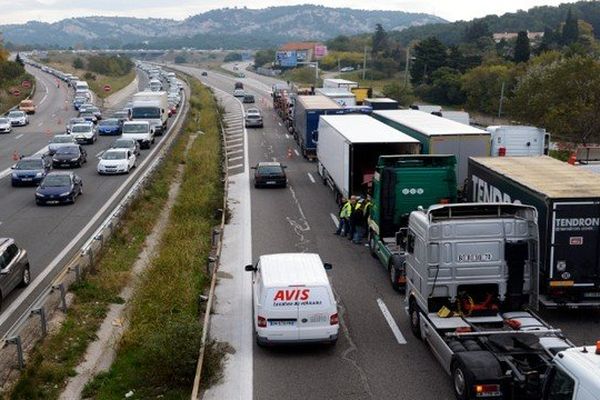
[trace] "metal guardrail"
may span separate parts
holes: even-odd
[[[9,329],[1,340],[3,344],[0,350],[0,383],[5,382],[11,371],[16,367],[22,369],[25,365],[25,353],[34,346],[36,342],[48,333],[48,322],[57,310],[64,312],[68,309],[67,291],[70,285],[80,280],[84,273],[93,266],[96,258],[102,250],[107,241],[115,232],[124,213],[145,187],[156,169],[164,162],[167,153],[172,146],[183,121],[182,116],[187,114],[189,108],[185,92],[182,100],[183,110],[178,113],[176,119],[159,147],[155,147],[142,162],[136,170],[141,171],[145,163],[150,163],[147,169],[140,172],[140,176],[134,175],[129,179],[137,179],[100,225],[89,237],[76,254],[62,267],[62,271],[46,286]]]

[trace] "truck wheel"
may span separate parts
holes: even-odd
[[[421,335],[420,326],[420,315],[419,310],[416,304],[416,301],[411,297],[409,301],[409,318],[411,330],[414,336],[420,340],[422,339]]]
[[[376,243],[373,231],[369,231],[369,241],[368,241],[370,253],[373,258],[377,258],[376,250]]]
[[[453,389],[457,400],[468,400],[472,397],[470,395],[469,388],[473,386],[469,381],[468,375],[462,363],[454,362],[452,366],[452,375]]]
[[[401,289],[397,281],[398,279],[398,273],[396,269],[394,267],[392,262],[390,261],[388,268],[389,277],[392,288],[396,291],[399,292]]]

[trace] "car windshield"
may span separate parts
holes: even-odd
[[[70,120],[70,124],[72,125],[83,123],[85,122],[85,119],[83,118],[74,118]]]
[[[104,120],[100,122],[100,126],[119,126],[119,121],[116,119],[107,119],[109,120]]]
[[[119,160],[126,159],[126,153],[123,151],[107,151],[102,155],[102,159],[105,160]]]
[[[73,142],[73,138],[69,136],[56,136],[50,141],[53,143],[68,143]]]
[[[0,118],[0,124],[5,124],[9,123],[9,120],[6,118]]]
[[[148,118],[160,118],[160,108],[156,107],[137,107],[132,109],[132,116],[135,120],[135,118],[139,119]]]
[[[75,155],[79,155],[79,148],[75,146],[67,146],[59,148],[56,152],[56,154],[62,154]]]
[[[112,147],[115,148],[130,148],[134,146],[134,142],[130,140],[118,140],[114,142]]]
[[[73,125],[72,132],[75,133],[81,133],[88,132],[92,130],[91,126],[87,125],[75,125],[74,127]]]
[[[281,174],[283,170],[280,166],[259,166],[256,171],[260,174]]]
[[[18,118],[23,117],[24,113],[19,111],[13,111],[8,114],[9,119],[10,118]]]
[[[20,170],[34,170],[43,169],[43,164],[42,160],[21,160],[16,164],[15,169]]]
[[[48,175],[43,181],[41,185],[39,186],[44,187],[59,187],[70,186],[71,182],[70,177],[67,175]]]
[[[256,114],[251,114],[246,116],[248,117],[246,118],[251,119],[260,119],[261,117],[260,115]]]
[[[148,131],[148,125],[146,124],[127,124],[123,126],[123,133],[147,133]]]

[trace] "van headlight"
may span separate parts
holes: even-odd
[[[567,267],[566,262],[567,261],[558,261],[556,267],[557,271],[561,272],[565,271]]]

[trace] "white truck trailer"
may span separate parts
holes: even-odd
[[[131,113],[131,120],[147,120],[150,124],[151,128],[157,136],[161,135],[167,130],[168,112],[169,108],[168,103],[168,96],[166,92],[162,91],[142,91],[133,95]]]

